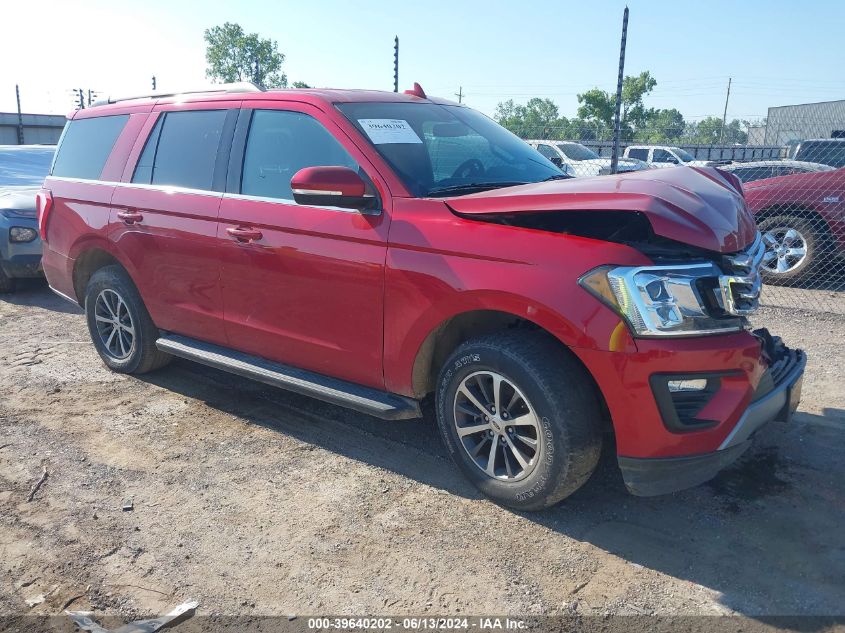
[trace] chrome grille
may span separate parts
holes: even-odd
[[[738,253],[723,257],[722,268],[724,274],[719,277],[719,285],[717,291],[717,298],[722,308],[730,314],[741,316],[749,315],[758,309],[760,296],[762,288],[762,279],[760,275],[760,268],[765,252],[765,246],[759,231],[754,241],[749,247]]]

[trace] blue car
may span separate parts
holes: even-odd
[[[35,197],[50,168],[55,150],[53,146],[25,146],[0,146],[0,293],[14,291],[16,278],[41,276],[41,242],[38,231]]]

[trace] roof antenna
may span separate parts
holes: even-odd
[[[413,89],[409,90],[405,90],[404,93],[409,95],[413,95],[426,100],[427,97],[423,89],[418,82],[414,82]]]

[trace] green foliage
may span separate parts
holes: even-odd
[[[305,82],[301,81],[296,81],[292,83],[292,87],[294,88],[298,88],[303,89],[311,88],[312,87]]]
[[[560,116],[558,106],[549,99],[533,98],[523,105],[510,100],[498,104],[494,117],[500,124],[523,138],[533,138],[571,140],[612,140],[617,96],[596,87],[576,96],[578,100],[577,118],[569,119]],[[621,140],[648,143],[685,143],[718,144],[722,133],[722,118],[708,117],[696,123],[685,121],[681,112],[674,108],[663,109],[645,107],[645,99],[658,83],[647,70],[636,76],[626,76],[623,80],[620,126]],[[746,143],[748,122],[734,120],[726,125],[722,137],[722,143]]]
[[[206,29],[203,35],[207,45],[206,56],[208,67],[205,74],[212,80],[226,83],[230,82],[249,81],[263,88],[287,88],[287,75],[280,70],[286,56],[279,52],[277,42],[271,39],[261,39],[257,33],[246,34],[241,26],[235,23],[226,22],[222,25]]]
[[[747,142],[747,134],[748,122],[735,119],[727,124],[722,133],[722,119],[718,117],[707,117],[696,123],[690,125],[689,132],[690,142],[705,144],[732,143],[737,143],[742,144]]]

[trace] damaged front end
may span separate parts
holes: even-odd
[[[587,272],[579,280],[580,285],[623,318],[635,337],[692,336],[723,334],[748,328],[747,317],[758,308],[762,284],[759,269],[765,249],[741,193],[741,186],[728,175],[712,169],[663,170],[659,176],[651,173],[628,174],[585,182],[563,181],[528,185],[455,198],[446,201],[454,213],[469,219],[622,244],[640,252],[654,263],[644,266],[616,266],[611,262]]]

